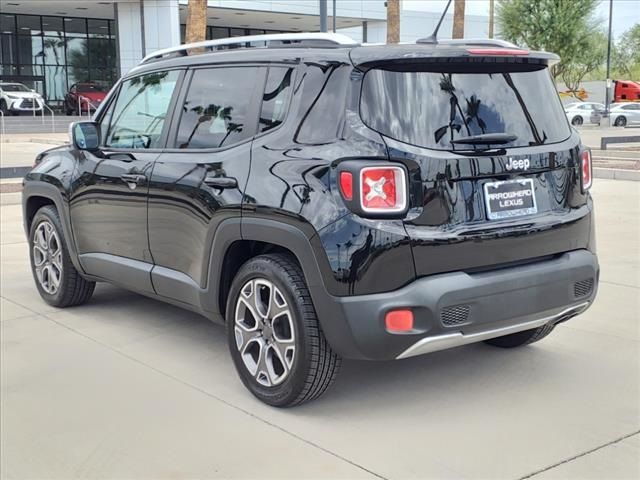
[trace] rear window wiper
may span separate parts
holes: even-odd
[[[498,145],[500,144],[504,144],[515,141],[518,137],[516,135],[505,133],[492,133],[488,134],[483,134],[470,136],[449,141],[450,143],[455,144],[489,145],[494,144]]]

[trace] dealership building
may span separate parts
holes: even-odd
[[[78,82],[96,82],[107,88],[134,66],[148,53],[184,42],[188,0],[123,0],[119,1],[83,0],[0,0],[0,81],[20,82],[41,93],[51,107],[60,106],[68,87]],[[207,37],[212,39],[256,34],[320,31],[319,0],[208,0]],[[386,35],[386,9],[384,0],[337,0],[334,20],[333,2],[328,0],[329,28],[348,35],[361,42],[384,42]],[[401,12],[401,41],[413,41],[432,32],[440,14],[422,11],[411,11],[403,8]],[[466,15],[465,37],[486,37],[488,32],[488,17]],[[450,12],[441,28],[441,36],[445,38],[451,35],[452,17]]]

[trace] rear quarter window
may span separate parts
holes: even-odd
[[[473,147],[451,144],[452,140],[481,134],[506,133],[517,136],[515,140],[503,146],[508,147],[520,147],[560,142],[570,137],[570,128],[547,68],[531,71],[504,71],[469,73],[448,73],[444,71],[403,71],[372,69],[364,75],[360,107],[362,119],[368,126],[384,135],[409,144],[440,150],[459,150]]]

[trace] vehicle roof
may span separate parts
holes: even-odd
[[[298,63],[306,59],[312,58],[316,61],[334,61],[349,62],[349,48],[323,48],[281,47],[276,48],[259,47],[255,48],[241,48],[215,51],[193,55],[169,57],[141,64],[130,71],[127,76],[152,71],[182,67],[194,67],[198,66],[223,64],[227,65],[237,63],[237,64]]]
[[[169,56],[145,62],[132,69],[127,76],[157,70],[206,65],[241,63],[271,63],[275,62],[290,63],[313,59],[315,61],[329,60],[349,62],[356,66],[366,68],[376,64],[394,61],[421,60],[456,57],[461,58],[495,58],[502,62],[507,61],[516,61],[520,63],[552,64],[559,61],[559,57],[553,53],[521,50],[514,46],[510,48],[503,45],[490,45],[491,40],[474,40],[462,41],[450,40],[435,44],[417,43],[395,44],[370,44],[336,47],[282,46],[268,47],[237,48],[200,53],[193,55]],[[475,48],[484,48],[488,54],[473,54],[469,50]],[[525,54],[500,54],[501,51],[509,52],[516,50]]]

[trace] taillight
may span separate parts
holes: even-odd
[[[346,200],[353,200],[353,174],[350,172],[344,171],[340,173],[339,180],[341,192],[343,196]]]
[[[403,211],[406,206],[406,183],[404,170],[399,167],[367,167],[360,170],[360,192],[362,209],[367,212],[394,212]]]
[[[402,165],[381,161],[359,160],[347,160],[340,163],[338,167],[338,184],[341,195],[348,208],[358,215],[365,217],[399,217],[407,211],[408,203],[408,190],[406,169]]]
[[[581,154],[581,179],[583,192],[587,190],[591,187],[592,183],[592,161],[591,154],[590,150],[584,150]]]

